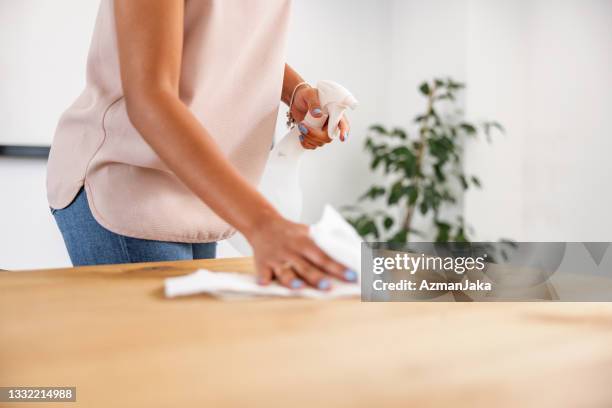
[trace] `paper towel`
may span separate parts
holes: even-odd
[[[193,274],[165,279],[165,295],[170,298],[180,296],[205,293],[226,299],[264,296],[279,297],[300,297],[320,299],[329,299],[360,296],[360,283],[350,283],[334,280],[331,291],[321,291],[306,287],[302,289],[292,290],[280,285],[275,282],[267,286],[257,285],[255,276],[230,271],[224,272],[212,272],[204,269],[200,269]],[[360,253],[361,239],[355,231],[334,208],[328,205],[324,209],[323,215],[320,221],[310,227],[310,236],[331,258],[357,272],[360,279],[361,271],[361,258]]]

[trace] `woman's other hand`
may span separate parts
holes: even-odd
[[[326,253],[322,251],[310,237],[308,231],[308,226],[289,221],[279,216],[274,216],[259,225],[246,236],[253,249],[259,284],[268,285],[272,280],[276,280],[282,285],[288,288],[297,289],[309,286],[322,290],[328,290],[332,287],[334,278],[349,282],[356,282],[357,274],[329,257]]]
[[[319,99],[318,92],[316,89],[309,86],[302,86],[296,91],[291,111],[292,117],[299,123],[298,126],[300,133],[300,140],[303,147],[307,149],[315,149],[333,141],[328,137],[327,124],[321,129],[315,129],[306,125],[303,121],[309,111],[313,117],[318,118],[322,116],[322,112]],[[339,124],[340,134],[340,140],[343,142],[347,140],[349,133],[350,127],[346,119],[342,118]]]

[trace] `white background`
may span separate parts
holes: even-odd
[[[612,194],[609,190],[612,104],[610,67],[612,63],[612,2],[605,0],[427,0],[295,0],[287,60],[310,81],[329,78],[340,82],[353,91],[362,104],[352,117],[353,132],[349,143],[332,145],[307,156],[301,173],[305,197],[305,221],[315,221],[326,201],[338,206],[351,203],[378,176],[371,174],[362,147],[366,126],[376,122],[410,127],[410,120],[424,105],[415,88],[422,79],[448,74],[469,84],[463,103],[468,115],[475,119],[492,118],[504,123],[508,135],[496,138],[494,144],[470,143],[466,148],[468,170],[481,176],[485,190],[466,195],[463,211],[481,239],[513,238],[517,240],[610,241]],[[58,117],[78,94],[84,81],[85,58],[98,2],[77,0],[24,0],[0,2],[0,77],[0,140],[23,144],[50,140]],[[49,213],[45,197],[45,163],[41,160],[0,158],[0,268],[15,269],[69,265],[60,236]],[[28,61],[23,67],[12,61]]]
[[[0,0],[0,70],[2,77],[0,95],[0,144],[25,145],[50,145],[59,116],[74,100],[81,90],[84,82],[84,62],[87,54],[98,2],[93,0],[22,0],[18,1]]]

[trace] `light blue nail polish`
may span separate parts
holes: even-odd
[[[351,270],[347,270],[344,272],[344,276],[347,281],[351,281],[352,282],[357,280],[357,274],[355,271]]]
[[[345,142],[347,140],[349,136],[349,132],[347,130],[344,134],[344,138]]]
[[[304,125],[300,124],[299,123],[298,127],[301,133],[305,135],[308,134],[308,130]]]
[[[322,279],[318,284],[318,288],[321,290],[325,290],[330,288],[331,284],[329,280],[327,279]]]
[[[317,108],[316,108],[312,110],[313,115],[320,115],[322,113],[321,109]]]
[[[293,279],[291,282],[291,286],[293,289],[297,289],[302,287],[303,283],[300,279]]]
[[[303,142],[304,140],[304,136],[300,134],[299,138],[300,142]]]

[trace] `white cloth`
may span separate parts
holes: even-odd
[[[212,272],[204,269],[200,269],[193,274],[165,279],[165,295],[170,298],[180,296],[206,293],[222,298],[245,298],[262,296],[285,297],[301,297],[321,299],[329,299],[360,296],[360,283],[348,283],[337,280],[333,280],[332,289],[328,291],[323,291],[307,288],[292,290],[275,283],[265,286],[257,285],[255,276],[232,272]],[[331,257],[356,272],[360,278],[361,264],[361,258],[360,254],[361,238],[336,210],[329,205],[324,208],[323,216],[319,222],[310,227],[310,234],[313,240]]]

